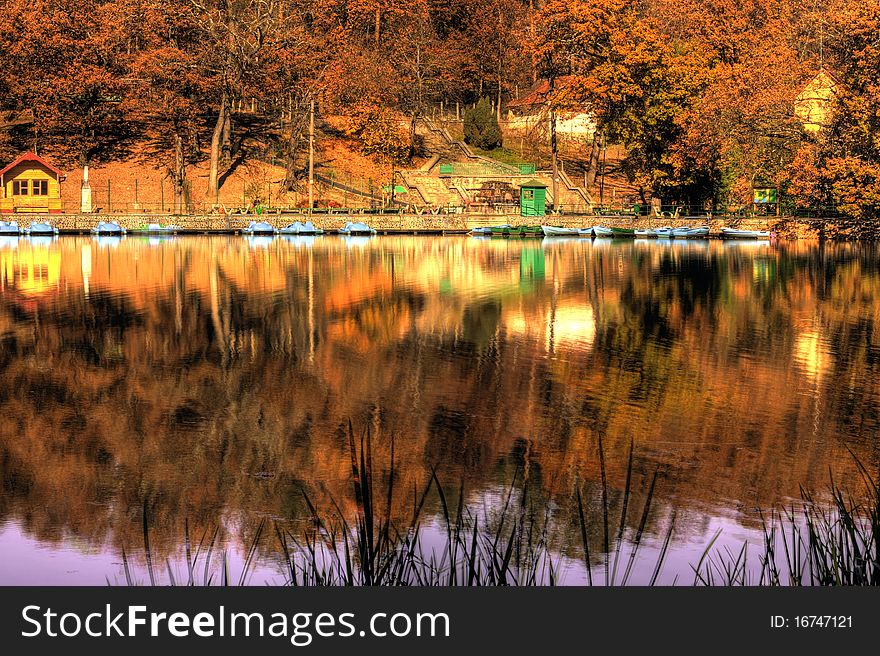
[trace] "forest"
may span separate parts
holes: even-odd
[[[596,138],[584,147],[594,161],[605,143],[622,146],[621,172],[642,195],[673,202],[685,197],[711,207],[748,199],[756,186],[777,187],[790,208],[825,208],[863,222],[880,218],[880,0],[807,0],[259,0],[4,0],[0,21],[0,159],[7,161],[21,151],[39,149],[69,168],[133,159],[166,173],[179,197],[191,166],[207,162],[206,200],[215,199],[231,164],[254,148],[270,146],[288,171],[284,183],[293,189],[302,179],[310,105],[316,101],[320,114],[343,117],[344,132],[359,144],[364,154],[405,165],[414,155],[416,121],[439,105],[471,104],[486,97],[501,117],[506,104],[541,80],[565,80],[566,92],[549,96],[553,111],[588,110],[596,120]],[[807,132],[792,111],[793,101],[811,78],[824,69],[836,82],[833,114],[820,132]]]

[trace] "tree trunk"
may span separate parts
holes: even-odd
[[[225,119],[223,123],[221,138],[221,150],[222,156],[221,161],[225,164],[230,164],[234,156],[232,145],[232,113],[230,109],[225,112]]]
[[[221,99],[219,114],[213,131],[210,150],[210,161],[208,185],[206,193],[206,200],[210,203],[217,204],[219,195],[219,167],[224,127],[228,111],[228,98],[225,91]]]
[[[410,161],[415,156],[416,148],[416,124],[418,115],[418,111],[413,111],[411,115],[410,125],[409,144],[409,155]]]
[[[586,181],[587,189],[589,190],[593,188],[598,170],[598,166],[602,143],[598,131],[595,131],[589,159]]]
[[[174,214],[178,215],[183,213],[185,198],[184,200],[185,190],[186,166],[183,148],[183,137],[179,134],[175,134],[175,166],[172,173]]]
[[[380,45],[381,33],[381,8],[377,2],[377,6],[375,12],[375,28],[374,32],[375,38],[375,45],[377,49]]]

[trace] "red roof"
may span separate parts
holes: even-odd
[[[546,104],[549,98],[550,92],[550,84],[548,79],[541,79],[523,96],[507,103],[507,108],[530,108]],[[554,95],[558,96],[563,92],[567,91],[567,87],[571,84],[571,76],[561,76],[555,79],[554,90]]]
[[[4,175],[19,164],[29,161],[34,161],[39,163],[54,173],[62,179],[66,177],[65,173],[35,153],[31,152],[26,152],[20,156],[0,171],[0,176]]]

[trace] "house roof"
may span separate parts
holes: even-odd
[[[554,80],[553,91],[551,95],[549,80],[539,80],[525,95],[510,101],[506,106],[510,109],[527,110],[545,106],[552,96],[554,100],[564,102],[572,95],[572,87],[576,81],[573,75],[563,75]]]
[[[66,177],[65,173],[35,153],[31,152],[25,152],[0,171],[0,175],[4,175],[15,167],[24,162],[33,161],[42,165],[57,175],[62,179]]]
[[[532,179],[527,181],[520,184],[520,188],[547,188],[548,185],[535,179]]]
[[[549,79],[541,79],[524,95],[507,103],[507,108],[520,109],[525,109],[545,105],[551,96]],[[568,88],[572,83],[572,76],[562,76],[555,79],[554,83],[553,94],[558,98],[562,97],[568,92]]]

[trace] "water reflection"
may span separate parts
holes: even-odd
[[[756,527],[756,510],[797,495],[800,486],[823,487],[830,467],[841,482],[856,480],[847,447],[871,467],[877,464],[880,291],[880,260],[874,246],[567,239],[499,239],[404,237],[231,237],[111,238],[10,239],[0,242],[0,413],[1,534],[85,554],[114,553],[140,544],[142,510],[146,502],[158,553],[179,548],[185,518],[194,531],[219,521],[230,528],[233,544],[265,517],[295,526],[309,515],[300,491],[325,504],[332,497],[350,513],[350,462],[343,430],[349,421],[375,430],[374,460],[388,464],[393,435],[399,490],[422,489],[432,466],[455,490],[462,479],[470,499],[484,499],[516,478],[534,499],[552,500],[556,507],[554,546],[577,557],[580,539],[571,509],[576,480],[599,498],[598,437],[604,437],[613,504],[620,504],[630,440],[635,441],[634,507],[639,509],[651,476],[662,472],[647,533],[662,537],[671,511],[677,510],[676,559],[699,553],[716,525]],[[402,493],[395,501],[395,515],[408,517],[412,501]],[[0,567],[0,582],[11,577],[12,562]],[[633,510],[627,522],[637,526],[640,512]]]

